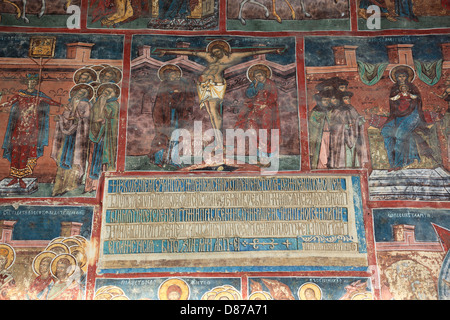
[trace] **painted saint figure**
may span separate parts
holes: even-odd
[[[438,94],[434,92],[431,93],[435,94],[438,97],[442,99],[447,102],[448,102],[448,105],[447,112],[450,108],[450,76],[448,76],[445,81],[445,87],[444,91],[440,94]]]
[[[193,8],[198,4],[198,0],[169,0],[167,1],[159,1],[159,19],[183,19],[187,17],[190,13]]]
[[[279,152],[278,145],[271,145],[272,130],[278,130],[279,137],[281,137],[280,130],[280,121],[278,103],[278,91],[275,83],[271,78],[272,74],[271,70],[268,66],[261,64],[257,64],[250,67],[247,72],[248,78],[251,82],[245,93],[247,98],[244,108],[238,117],[235,128],[239,128],[245,131],[249,129],[254,129],[256,134],[262,129],[267,130],[267,143],[261,142],[265,139],[260,139],[258,146],[257,143],[257,137],[254,135],[251,136],[252,142],[257,147],[258,157],[271,157],[274,152]],[[268,167],[270,164],[266,164]]]
[[[0,109],[11,107],[10,114],[2,148],[4,149],[3,157],[10,161],[10,175],[12,179],[7,186],[11,186],[17,183],[25,190],[26,184],[22,179],[33,174],[33,171],[37,163],[37,159],[43,155],[44,147],[48,146],[49,130],[49,113],[50,105],[57,106],[62,105],[36,89],[40,80],[38,74],[27,74],[26,79],[27,89],[21,90],[7,102],[0,105]]]
[[[222,129],[223,121],[222,104],[224,99],[226,88],[226,81],[224,77],[225,70],[241,62],[244,58],[256,55],[271,53],[276,53],[281,54],[286,48],[261,48],[231,49],[230,45],[225,40],[213,40],[208,45],[205,52],[193,49],[156,49],[155,51],[161,54],[192,55],[203,59],[207,62],[207,66],[198,79],[197,86],[197,90],[200,104],[200,108],[205,107],[209,115],[211,123],[213,129],[221,133]],[[223,143],[221,135],[216,135],[216,149],[223,149]]]
[[[414,72],[410,67],[404,66],[398,66],[391,71],[391,78],[395,83],[391,90],[389,99],[390,109],[390,113],[381,131],[384,140],[390,166],[389,171],[395,170],[399,170],[411,164],[415,161],[420,162],[421,159],[418,146],[423,150],[423,154],[434,159],[430,148],[427,143],[415,130],[421,130],[426,132],[426,123],[423,112],[421,94],[415,85],[411,83],[414,77]]]
[[[417,22],[418,20],[417,16],[415,15],[413,5],[413,1],[411,0],[395,0],[395,8],[396,14],[400,17],[407,18],[405,19]]]
[[[332,109],[331,104],[332,90],[327,89],[319,92],[314,95],[314,98],[317,104],[311,111],[309,118],[309,127],[311,167],[313,169],[326,169],[328,162],[330,146],[330,118]]]
[[[97,81],[97,75],[95,71],[93,69],[89,68],[84,68],[80,69],[74,73],[74,82],[77,84],[86,83],[84,84],[89,84],[93,82]]]
[[[92,10],[92,23],[100,20],[102,25],[109,26],[114,26],[130,21],[134,20],[139,17],[143,13],[147,11],[149,4],[144,3],[137,0],[96,0],[89,3]]]
[[[333,107],[330,116],[330,150],[327,167],[330,168],[352,168],[361,167],[363,163],[366,159],[365,154],[365,140],[363,136],[364,128],[364,119],[351,104],[351,98],[354,93],[348,92],[335,91],[331,99],[331,103]]]
[[[444,90],[441,94],[437,94],[433,92],[431,92],[448,103],[447,109],[441,120],[441,126],[447,139],[447,149],[449,159],[450,157],[450,77],[449,75],[445,81],[445,86],[446,86]]]
[[[0,300],[15,300],[16,294],[16,283],[14,277],[8,269],[14,264],[15,258],[15,251],[9,244],[3,243],[0,246]]]
[[[184,280],[177,278],[172,278],[164,281],[160,286],[158,290],[158,296],[159,300],[188,300],[189,298],[190,289],[188,285]]]
[[[152,142],[149,154],[150,161],[159,166],[172,165],[178,166],[177,161],[173,162],[172,154],[178,154],[178,137],[172,136],[174,130],[183,126],[182,122],[187,121],[192,113],[195,99],[194,92],[194,88],[187,81],[182,78],[182,71],[178,66],[171,64],[167,64],[158,69],[158,76],[161,81],[152,110],[152,116],[155,128],[155,136]]]
[[[71,89],[69,101],[60,117],[55,119],[56,123],[55,134],[51,156],[56,162],[58,166],[52,196],[60,195],[77,188],[81,183],[85,173],[89,138],[89,122],[91,105],[90,101],[94,94],[94,89],[90,86],[86,84],[78,84]]]
[[[71,254],[60,254],[53,259],[50,266],[51,271],[53,276],[53,280],[45,290],[42,300],[82,300],[81,289],[78,280],[79,274],[79,270],[76,259]]]
[[[118,123],[119,107],[118,98],[120,94],[120,88],[115,84],[109,83],[100,85],[97,90],[97,98],[91,109],[89,124],[89,138],[88,171],[85,184],[85,192],[90,192],[97,189],[98,180],[102,172],[115,170],[116,166],[117,145],[118,133]]]
[[[390,12],[389,13],[388,7],[385,0],[360,0],[359,5],[359,10],[358,12],[359,16],[367,20],[368,19],[367,10],[369,7],[374,5],[379,7],[381,12],[381,15],[386,17],[389,21],[396,21],[395,17],[393,16],[395,15]]]
[[[100,82],[103,83],[116,83],[116,84],[120,82],[122,78],[122,74],[121,70],[115,67],[107,66],[106,67],[102,69],[99,73],[98,77]]]
[[[33,281],[28,289],[27,294],[27,298],[30,300],[37,300],[41,299],[43,294],[45,290],[51,283],[53,281],[53,277],[50,271],[50,266],[53,259],[55,258],[56,254],[52,252],[48,251],[43,251],[36,256],[33,261],[32,267],[34,272],[37,276]]]

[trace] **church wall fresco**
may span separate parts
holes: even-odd
[[[171,84],[180,91],[177,108],[189,111],[177,112],[177,124],[170,125],[177,129],[183,129],[189,132],[192,142],[192,157],[201,156],[197,151],[195,138],[197,134],[208,140],[207,131],[213,128],[207,107],[198,107],[202,101],[195,83],[199,75],[209,65],[206,60],[191,55],[189,49],[204,51],[211,42],[208,38],[192,37],[162,37],[138,35],[133,37],[132,51],[137,55],[132,60],[127,132],[127,149],[126,170],[158,171],[163,170],[194,170],[185,164],[176,164],[173,160],[161,161],[158,156],[164,149],[165,158],[170,158],[171,149],[165,141],[170,139],[172,132],[167,132],[166,127],[171,121],[161,106],[169,98],[164,90],[166,82],[161,75],[166,68],[178,68],[181,79],[178,84]],[[239,60],[224,72],[224,97],[221,105],[222,113],[222,128],[225,141],[227,130],[249,130],[249,124],[245,122],[246,117],[256,118],[262,114],[249,113],[244,106],[248,102],[245,93],[251,83],[249,72],[254,68],[262,67],[270,73],[270,80],[273,81],[272,98],[277,107],[275,114],[266,124],[252,125],[256,129],[267,128],[273,124],[280,130],[280,170],[298,170],[300,166],[300,140],[295,49],[296,45],[294,37],[278,38],[255,38],[237,37],[230,41],[231,51],[238,50],[255,54]],[[158,47],[186,50],[186,54],[165,54],[161,57]],[[201,153],[211,142],[207,140],[202,142]],[[223,155],[232,162],[234,154]],[[159,89],[154,91],[147,91],[149,85]],[[270,53],[260,53],[256,50],[270,50]],[[224,141],[228,147],[234,142]],[[223,39],[215,37],[215,42]],[[240,169],[234,166],[233,171]]]
[[[369,170],[369,194],[373,200],[448,200],[449,163],[448,138],[446,133],[447,103],[441,93],[446,91],[449,76],[447,58],[447,36],[421,36],[355,38],[305,38],[306,53],[305,57],[308,89],[311,168],[316,169],[341,169],[367,166]],[[406,119],[408,111],[400,112],[400,86],[406,96],[415,97],[406,103],[405,108],[417,109],[419,122],[404,122],[404,128],[399,126],[401,119]],[[347,145],[343,146],[335,140],[329,152],[322,152],[323,138],[329,134],[343,137],[347,134]],[[353,122],[347,129],[342,126],[345,121]],[[337,107],[340,100],[345,100],[345,106]],[[425,54],[422,43],[428,47]],[[407,130],[406,123],[412,124]]]
[[[382,29],[426,29],[445,28],[449,27],[448,20],[448,11],[449,5],[447,1],[434,0],[428,1],[414,1],[374,0],[358,0],[358,30],[373,30],[373,24],[367,22],[371,15],[372,9],[367,10],[370,6],[375,5],[380,9],[375,8],[381,19],[378,26]]]
[[[93,156],[103,151],[92,152],[105,128],[109,133],[114,155],[110,155],[109,170],[115,170],[116,160],[118,119],[122,74],[123,37],[119,36],[81,35],[57,34],[50,38],[43,34],[3,34],[4,46],[2,60],[2,87],[3,107],[2,120],[5,124],[5,129],[2,133],[3,148],[5,151],[1,166],[2,176],[17,178],[26,184],[26,193],[36,197],[63,196],[62,195],[94,196],[101,167],[94,165]],[[27,113],[19,108],[21,97],[29,100],[25,103],[41,103],[39,99],[43,100],[43,107],[36,117],[32,114],[27,122],[18,121]],[[15,153],[20,145],[29,143],[19,140],[20,132],[27,130],[37,136],[36,150],[24,150],[22,154]],[[106,97],[105,104],[110,111],[108,121],[100,123],[102,115],[100,105],[94,113],[93,103],[106,90],[111,92],[111,97]],[[43,56],[38,52],[35,57],[26,44],[34,42],[42,43],[51,41],[49,49],[54,51]],[[3,188],[2,192],[3,196],[20,195],[20,190]],[[13,181],[8,178],[1,183],[4,188]],[[31,123],[36,120],[40,124],[34,129]],[[32,92],[39,89],[39,96]],[[95,130],[91,122],[97,122]],[[35,178],[29,178],[33,173]]]
[[[380,280],[382,297],[386,299],[405,300],[448,300],[448,210],[388,209],[378,209],[374,212],[375,224],[375,236],[378,261],[381,271]]]
[[[293,1],[242,0],[116,1],[28,1],[0,1],[0,234],[0,300],[449,300],[450,196],[450,40],[448,18],[450,7],[448,0],[416,1],[311,0]]]

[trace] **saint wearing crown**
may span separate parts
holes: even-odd
[[[36,88],[41,80],[38,74],[27,74],[23,83],[27,85],[26,89],[21,90],[8,101],[0,105],[0,110],[3,111],[9,109],[9,118],[2,148],[4,148],[3,157],[10,161],[10,175],[11,179],[7,184],[8,187],[17,184],[24,190],[27,186],[23,179],[33,174],[38,158],[42,156],[44,151],[44,147],[48,146],[49,134],[49,113],[50,105],[59,106],[62,104],[53,100],[45,94],[37,90]]]

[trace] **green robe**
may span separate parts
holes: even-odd
[[[118,138],[118,126],[119,104],[116,97],[107,100],[102,111],[99,100],[95,102],[91,111],[90,124],[90,130],[89,137],[92,142],[96,144],[103,142],[103,146],[101,154],[101,164],[106,166],[106,171],[112,171],[116,169],[117,142]]]
[[[312,109],[309,119],[309,144],[310,150],[311,168],[316,169],[318,164],[322,139],[323,132],[325,123],[327,120],[330,124],[330,115],[331,109],[326,109],[318,105]]]

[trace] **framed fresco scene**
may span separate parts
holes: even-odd
[[[260,316],[281,315],[302,300],[448,300],[450,296],[449,256],[450,230],[450,1],[446,0],[270,0],[67,0],[0,0],[0,271],[0,300],[105,300],[152,301],[151,306],[164,309],[168,318],[229,316],[237,318],[243,304]],[[212,304],[203,300],[227,300],[228,306]],[[166,306],[163,300],[178,300],[173,307]],[[278,300],[290,300],[287,306],[278,307]]]

